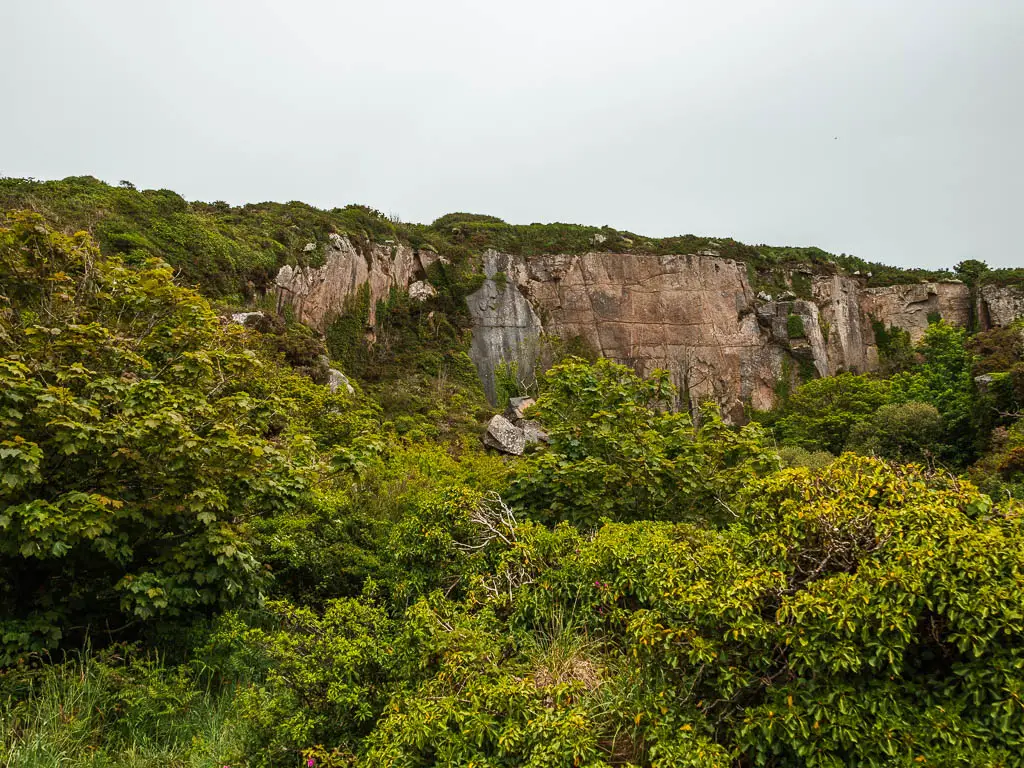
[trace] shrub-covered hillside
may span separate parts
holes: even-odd
[[[237,208],[222,202],[189,202],[170,190],[137,190],[129,181],[113,187],[92,177],[72,177],[55,181],[0,178],[0,209],[30,209],[43,215],[53,227],[69,232],[89,230],[104,253],[120,253],[130,260],[158,255],[179,271],[184,284],[200,285],[207,295],[243,300],[267,288],[278,268],[286,263],[316,263],[322,252],[304,250],[306,243],[324,243],[329,232],[347,235],[359,242],[401,242],[438,251],[456,261],[489,247],[516,254],[606,252],[693,253],[710,248],[724,257],[744,261],[769,284],[773,268],[783,265],[803,265],[820,270],[860,271],[871,286],[957,277],[949,271],[901,270],[843,254],[838,256],[819,249],[747,245],[731,239],[688,235],[654,239],[612,228],[561,223],[514,225],[492,216],[464,213],[446,214],[428,225],[395,221],[366,206],[354,205],[323,211],[300,202],[248,204]]]
[[[711,407],[694,417],[668,408],[675,396],[667,374],[641,379],[629,367],[559,353],[537,386],[531,411],[549,437],[517,459],[487,453],[474,433],[489,413],[458,366],[463,336],[397,299],[387,305],[395,343],[361,359],[355,333],[324,341],[272,311],[242,326],[222,318],[223,301],[300,251],[314,232],[350,227],[363,238],[415,237],[466,258],[484,243],[520,236],[519,248],[584,247],[591,230],[553,225],[518,228],[458,213],[427,227],[391,223],[363,208],[322,213],[296,204],[238,209],[185,203],[175,196],[75,179],[49,183],[2,181],[5,204],[28,207],[0,218],[0,763],[6,766],[481,767],[1024,766],[1024,517],[1018,499],[1024,487],[1024,345],[1019,327],[975,334],[935,322],[920,345],[895,356],[886,378],[848,375],[809,382],[743,428],[728,427]],[[352,388],[328,386],[330,364],[354,375]]]

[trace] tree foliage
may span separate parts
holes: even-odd
[[[3,427],[0,538],[0,649],[6,662],[27,650],[53,647],[66,632],[113,630],[134,621],[206,611],[256,597],[262,572],[239,532],[249,517],[278,512],[295,503],[304,488],[302,446],[281,435],[273,439],[275,411],[257,357],[240,343],[240,329],[222,329],[206,301],[190,290],[175,286],[168,266],[155,260],[135,269],[99,253],[84,234],[69,237],[48,231],[36,215],[14,215],[0,231],[0,312],[0,423]]]
[[[676,394],[665,371],[656,371],[646,380],[627,367],[602,359],[593,365],[575,358],[549,370],[535,412],[549,432],[550,445],[517,468],[508,499],[546,521],[567,520],[581,527],[594,526],[604,517],[616,520],[661,519],[719,519],[730,514],[729,499],[747,479],[776,465],[777,459],[768,447],[764,431],[756,424],[735,431],[725,426],[713,406],[702,410],[700,425],[695,425],[688,414],[671,410]]]
[[[887,382],[864,375],[842,373],[836,376],[812,380],[801,385],[786,402],[775,425],[781,439],[785,443],[810,449],[821,448],[837,455],[843,450],[849,439],[851,430],[855,424],[870,416],[889,401],[889,386]]]

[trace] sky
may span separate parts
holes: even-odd
[[[780,245],[810,245],[900,266],[949,267],[968,257],[997,266],[1024,265],[1024,0],[675,0],[671,2],[584,0],[360,0],[174,0],[0,0],[0,175],[47,179],[89,174],[113,183],[126,178],[141,188],[170,188],[190,199],[242,202],[300,200],[326,208],[361,202],[407,221],[427,222],[452,210],[487,213],[515,223],[558,221],[610,226],[656,237],[689,233]]]

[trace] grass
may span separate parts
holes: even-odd
[[[88,766],[92,768],[204,768],[235,764],[245,751],[245,727],[233,718],[233,693],[230,688],[220,689],[184,668],[162,668],[158,660],[95,655],[87,650],[59,664],[48,664],[35,670],[15,669],[0,673],[0,767],[5,768],[53,768],[57,766]]]

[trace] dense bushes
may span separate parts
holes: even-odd
[[[548,521],[567,520],[581,527],[595,526],[604,517],[621,520],[650,519],[721,519],[730,517],[729,499],[748,479],[777,465],[777,458],[769,449],[763,431],[755,424],[736,431],[726,427],[713,407],[702,412],[700,425],[694,425],[689,415],[670,410],[676,394],[664,370],[642,380],[632,369],[603,359],[592,365],[574,358],[548,371],[544,391],[534,409],[549,431],[550,447],[518,466],[508,498],[533,516]]]
[[[261,572],[239,532],[247,517],[277,513],[294,504],[303,490],[303,450],[284,433],[275,439],[275,399],[257,359],[240,344],[240,330],[222,330],[206,302],[193,292],[173,285],[167,265],[149,261],[136,270],[100,255],[84,236],[67,237],[44,230],[38,216],[15,216],[0,232],[0,282],[4,302],[0,319],[0,416],[3,424],[0,567],[2,659],[6,663],[25,651],[52,647],[73,627],[78,641],[91,628],[109,630],[149,618],[211,609],[256,597]]]
[[[607,360],[563,359],[544,376],[530,417],[540,419],[551,441],[514,460],[484,453],[473,433],[482,419],[458,321],[442,326],[443,306],[471,286],[456,263],[436,304],[414,305],[396,295],[377,306],[381,347],[351,357],[366,306],[352,308],[326,338],[334,362],[361,376],[353,394],[317,384],[322,340],[271,312],[243,327],[222,320],[127,228],[117,242],[131,253],[99,252],[86,235],[55,234],[35,215],[14,215],[0,230],[0,763],[13,766],[448,766],[716,766],[1016,766],[1024,764],[1024,511],[1014,499],[1024,486],[1024,435],[1013,409],[1023,393],[1019,336],[999,332],[974,338],[937,321],[914,351],[915,364],[887,380],[849,374],[807,382],[762,423],[732,428],[709,406],[693,417],[671,410],[677,397],[664,371],[646,378]],[[368,239],[413,233],[426,242],[458,227],[468,249],[482,230],[507,224],[459,214],[418,230],[355,207],[330,214]],[[230,206],[189,207],[178,198],[124,188],[122,206],[141,194],[170,215],[189,211],[245,229],[253,223]],[[580,244],[594,232],[537,228],[519,246]],[[987,493],[951,473],[988,448],[969,473]],[[262,227],[274,227],[278,209],[257,207]],[[73,196],[57,199],[67,214],[82,215]]]

